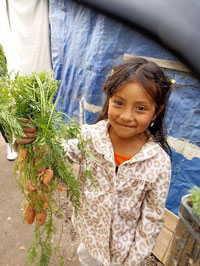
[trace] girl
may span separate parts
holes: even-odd
[[[139,58],[135,58],[122,62],[107,79],[103,89],[107,96],[105,103],[97,123],[93,125],[82,125],[82,138],[91,140],[88,145],[96,159],[89,158],[83,159],[77,145],[77,140],[72,139],[63,144],[66,148],[68,160],[80,163],[80,169],[78,178],[80,189],[80,207],[77,215],[73,217],[73,223],[80,235],[81,243],[78,249],[79,260],[82,266],[97,266],[101,265],[108,266],[133,266],[142,265],[147,257],[151,253],[163,223],[165,203],[170,182],[171,166],[168,147],[163,128],[163,122],[166,104],[170,94],[170,82],[159,67],[155,63]],[[89,178],[85,180],[84,171],[86,163],[92,172],[95,180],[95,185]]]

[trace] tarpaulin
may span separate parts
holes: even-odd
[[[81,123],[93,123],[96,119],[106,96],[102,95],[102,85],[114,66],[122,61],[124,54],[132,54],[144,56],[177,61],[176,57],[149,37],[140,32],[135,28],[123,24],[70,0],[50,0],[51,52],[53,69],[57,79],[61,80],[61,82],[57,97],[62,98],[59,103],[59,108],[76,120]],[[169,104],[165,121],[172,149],[172,163],[173,167],[172,176],[172,182],[167,202],[167,207],[176,214],[180,203],[181,196],[188,193],[188,189],[195,184],[200,186],[200,180],[197,173],[200,171],[200,111],[199,113],[200,86],[199,81],[194,78],[192,74],[169,70],[165,70],[168,75],[176,80],[176,84],[173,89]],[[183,150],[181,145],[189,147],[187,150]]]

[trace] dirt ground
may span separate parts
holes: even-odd
[[[13,170],[14,162],[6,160],[6,145],[0,133],[0,184],[1,182],[0,191],[0,266],[24,266],[28,249],[33,239],[34,225],[27,225],[23,220],[23,208],[22,208],[24,201],[23,197],[20,192],[16,181],[13,175]],[[64,266],[79,266],[78,258],[76,252],[77,247],[79,243],[79,238],[77,234],[74,230],[71,223],[71,209],[68,202],[63,195],[63,210],[65,215],[63,233],[61,243],[61,253],[64,257]],[[154,256],[150,256],[146,266],[162,266],[162,264],[158,262]],[[49,266],[57,266],[58,263],[53,256]],[[59,232],[60,222],[57,221],[56,223]],[[55,239],[52,241],[56,241],[57,237],[55,234]]]

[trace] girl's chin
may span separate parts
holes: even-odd
[[[113,132],[111,134],[117,135],[115,136],[122,138],[127,138],[125,139],[130,138],[131,138],[137,135],[137,133],[135,132],[131,132],[125,128],[126,129],[119,130],[115,129],[111,131]]]

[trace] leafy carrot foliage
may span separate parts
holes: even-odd
[[[19,187],[25,198],[26,202],[25,206],[33,206],[33,213],[35,213],[35,226],[34,241],[29,250],[27,262],[42,266],[47,266],[53,251],[54,250],[51,245],[52,235],[55,231],[55,227],[52,222],[55,214],[60,213],[63,217],[59,198],[61,193],[58,189],[60,184],[65,187],[66,195],[70,200],[77,212],[79,205],[79,191],[78,184],[73,171],[73,164],[66,162],[66,152],[63,147],[62,142],[63,135],[65,139],[76,138],[79,142],[78,146],[82,153],[84,158],[88,150],[86,141],[82,139],[79,127],[76,122],[69,117],[58,110],[57,105],[56,95],[59,83],[50,72],[43,72],[41,73],[34,73],[24,76],[16,75],[12,81],[8,75],[1,83],[1,89],[4,93],[5,99],[0,97],[0,107],[5,104],[5,100],[10,102],[9,106],[7,110],[0,109],[0,119],[4,122],[4,127],[9,136],[14,134],[18,140],[24,135],[21,128],[37,128],[36,140],[32,143],[21,146],[19,150],[19,155],[15,165],[14,171]],[[90,170],[86,169],[86,176],[91,176]],[[63,116],[67,117],[68,123],[63,119]],[[60,266],[64,259],[60,257]],[[11,122],[7,121],[11,118]]]

